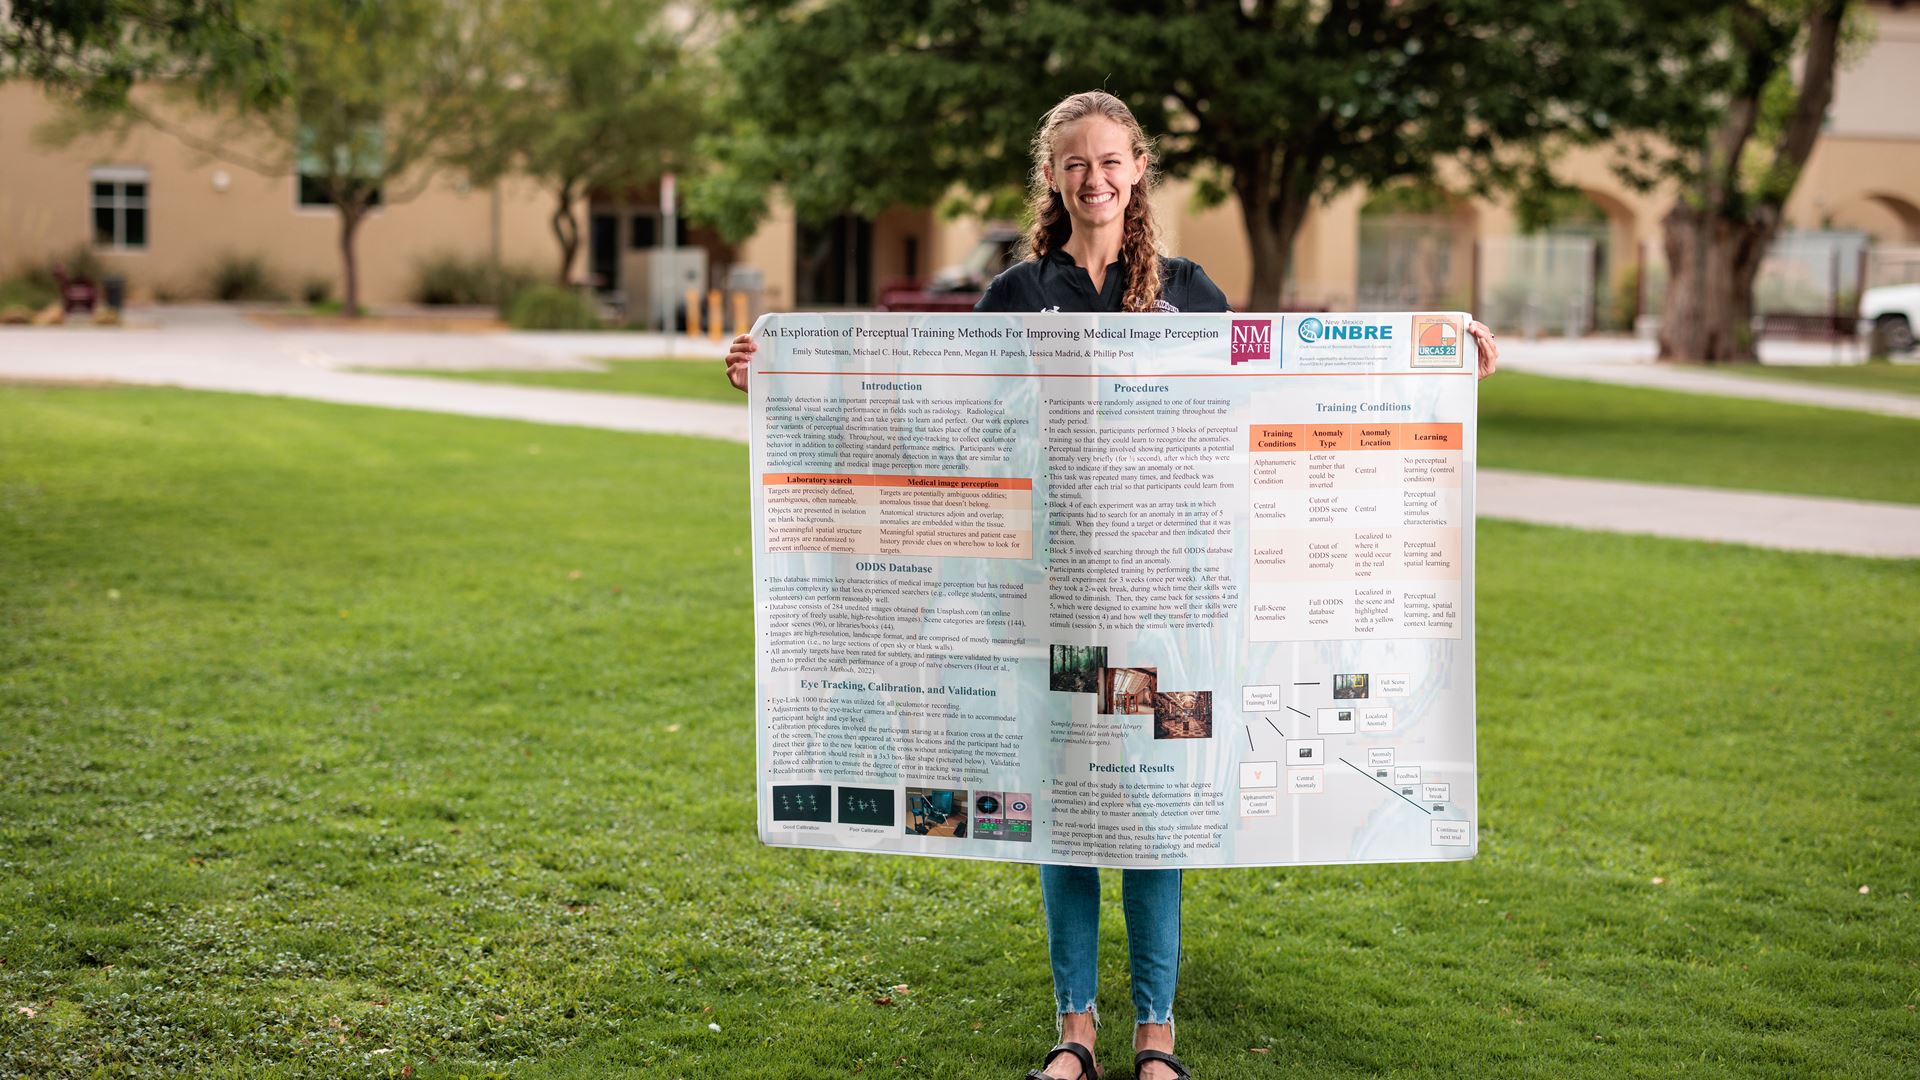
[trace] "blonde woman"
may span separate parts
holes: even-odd
[[[1159,253],[1149,193],[1155,180],[1153,146],[1127,106],[1111,94],[1095,91],[1071,95],[1048,112],[1034,140],[1026,257],[994,278],[974,310],[984,312],[1220,312],[1229,310],[1225,296],[1196,262]],[[1100,872],[1089,866],[1043,865],[1039,868],[1060,1038],[1027,1080],[1094,1080],[1101,1072],[1094,1057]],[[1177,869],[1123,869],[1122,904],[1127,929],[1134,1014],[1135,1076],[1140,1080],[1186,1080],[1191,1074],[1174,1054],[1173,1006],[1180,953],[1181,871]],[[744,391],[755,345],[748,334],[735,339],[726,360],[729,381]],[[1469,328],[1480,348],[1480,377],[1493,372],[1498,352],[1490,330],[1476,322]]]

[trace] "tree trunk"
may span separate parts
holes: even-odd
[[[1767,213],[1742,219],[1716,210],[1704,211],[1682,204],[1670,212],[1665,221],[1665,244],[1670,270],[1668,299],[1661,326],[1659,359],[1686,362],[1716,363],[1757,361],[1753,320],[1753,291],[1758,272],[1777,229],[1777,217]]]
[[[1832,97],[1840,29],[1849,0],[1823,0],[1807,14],[1806,40],[1794,109],[1770,148],[1770,162],[1764,176],[1756,180],[1743,171],[1745,147],[1756,129],[1763,93],[1793,34],[1779,41],[1781,27],[1766,25],[1763,10],[1745,5],[1734,13],[1751,28],[1737,40],[1747,45],[1747,79],[1728,105],[1726,118],[1703,150],[1696,190],[1675,205],[1664,221],[1665,245],[1670,270],[1668,299],[1661,323],[1659,360],[1710,363],[1758,361],[1752,317],[1753,291],[1759,268],[1783,220],[1784,207],[1813,148]]]
[[[1306,199],[1276,194],[1267,188],[1260,170],[1255,169],[1252,176],[1237,170],[1235,184],[1251,254],[1251,282],[1245,302],[1249,311],[1266,312],[1282,310],[1292,248],[1307,211]]]
[[[348,318],[357,318],[362,314],[359,301],[357,266],[355,243],[357,231],[365,216],[365,207],[350,204],[337,206],[340,216],[339,246],[342,258],[344,287],[343,312]]]
[[[1713,210],[1705,212],[1683,203],[1670,212],[1664,222],[1665,246],[1670,271],[1668,296],[1661,323],[1659,360],[1706,363],[1751,362],[1758,360],[1752,323],[1754,281],[1776,230],[1772,214],[1744,220]]]
[[[573,185],[569,183],[562,186],[558,194],[556,206],[551,218],[551,226],[561,250],[557,282],[563,288],[568,286],[571,268],[579,246],[579,225],[573,211]]]

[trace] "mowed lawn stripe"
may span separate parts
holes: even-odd
[[[1053,1028],[1037,888],[1026,866],[763,849],[753,834],[751,625],[743,446],[175,390],[0,390],[0,787],[0,1071],[30,1075],[413,1076],[1018,1076],[1051,1041]],[[1207,1076],[1628,1075],[1684,1068],[1701,1076],[1910,1075],[1920,986],[1914,907],[1920,748],[1910,734],[1920,566],[1487,523],[1478,589],[1482,856],[1470,864],[1196,872],[1188,883],[1181,1051]],[[1103,927],[1103,1004],[1125,1018],[1125,947],[1117,905]],[[1102,1054],[1124,1061],[1125,1023],[1111,1023]]]
[[[1905,358],[1900,363],[1878,362],[1858,364],[1806,365],[1776,365],[1772,364],[1743,366],[1726,369],[1730,375],[1782,379],[1832,387],[1912,395],[1920,395],[1920,362]]]
[[[1480,465],[1525,471],[1906,503],[1920,502],[1920,421],[1859,412],[1700,394],[1687,394],[1502,372],[1480,384]]]
[[[1920,421],[1865,413],[1710,395],[1678,393],[1506,372],[1481,384],[1479,425],[1481,465],[1534,472],[1908,503],[1920,501]],[[744,405],[744,396],[725,383],[718,348],[709,359],[611,360],[607,372],[485,370],[468,372],[420,371],[411,374],[710,400]]]
[[[595,361],[606,366],[603,371],[499,369],[448,370],[444,369],[393,370],[384,373],[441,377],[475,381],[709,400],[745,406],[745,396],[726,382],[722,360],[727,347],[722,343],[686,346],[686,351],[706,350],[695,358],[620,359],[605,358]]]

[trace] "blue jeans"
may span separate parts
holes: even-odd
[[[1129,945],[1132,998],[1138,1023],[1171,1023],[1180,949],[1180,870],[1127,869],[1122,871],[1123,906]],[[1042,865],[1040,872],[1057,1009],[1061,1014],[1093,1011],[1096,994],[1100,889],[1098,870],[1090,867]]]

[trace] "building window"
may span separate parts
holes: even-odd
[[[334,205],[328,194],[328,158],[332,157],[332,175],[349,177],[376,176],[384,166],[384,133],[378,121],[369,121],[358,125],[347,135],[326,135],[303,122],[296,134],[296,204],[299,209],[329,208]],[[382,188],[375,183],[368,201],[368,207],[380,207],[383,201]]]
[[[324,176],[303,171],[297,177],[298,206],[302,208],[329,208],[334,205],[328,196]],[[380,186],[374,186],[368,204],[369,208],[382,206],[382,192]]]
[[[98,247],[121,249],[143,249],[147,247],[149,174],[145,168],[101,167],[90,170],[91,197],[90,201],[93,224],[93,244]]]
[[[636,250],[649,249],[660,247],[663,233],[662,216],[652,212],[635,212],[630,219],[629,238],[629,247]],[[684,215],[676,218],[675,246],[684,248],[690,246],[688,220]]]

